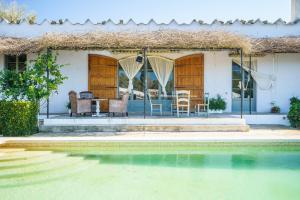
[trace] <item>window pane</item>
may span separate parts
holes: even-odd
[[[128,88],[129,80],[124,71],[122,67],[119,67],[119,78],[118,76],[119,80],[119,97],[122,97],[128,90]]]
[[[233,79],[237,79],[240,80],[241,76],[240,77],[240,72],[238,71],[233,71],[232,76]]]
[[[249,90],[251,91],[248,90],[246,92],[245,90],[244,97],[245,98],[249,98],[249,93],[250,95],[250,97],[253,98],[253,90]]]
[[[240,94],[241,90],[239,89],[232,89],[232,97],[233,99],[240,98],[241,98],[241,95]]]
[[[18,68],[19,72],[22,72],[26,70],[26,63],[22,63],[24,62],[20,63],[19,61],[19,65]]]
[[[147,73],[147,86],[148,90],[151,94],[151,98],[154,99],[158,99],[159,96],[161,91],[160,90],[160,85],[156,77],[156,76],[151,67],[147,66],[149,67]]]
[[[6,69],[11,70],[16,70],[16,64],[14,63],[7,63]]]
[[[27,58],[26,54],[22,54],[18,57],[19,61],[20,62],[25,63],[27,59]]]
[[[235,71],[240,71],[240,67],[237,63],[233,62],[232,63],[232,70]]]
[[[5,68],[9,70],[16,70],[16,56],[10,55],[5,55]]]
[[[240,80],[232,80],[232,87],[235,88],[240,88]]]
[[[168,95],[171,95],[174,90],[174,81],[173,70],[170,76],[169,80],[166,86],[166,90]]]
[[[144,99],[144,73],[143,69],[142,71],[140,70],[134,78],[133,81],[133,87],[134,99],[139,100]]]
[[[16,56],[14,55],[6,55],[5,58],[7,63],[9,63],[14,62],[15,64],[16,60]]]

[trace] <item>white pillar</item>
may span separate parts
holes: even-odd
[[[300,19],[300,0],[291,0],[291,20],[292,22],[298,19]]]

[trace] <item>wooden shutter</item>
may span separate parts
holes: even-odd
[[[204,91],[204,55],[202,54],[194,54],[196,55],[191,55],[183,57],[180,58],[175,60],[175,90],[190,90],[191,92],[191,110],[195,109],[194,108],[194,105],[199,103],[203,103]]]
[[[89,91],[92,91],[95,97],[102,98],[113,99],[117,97],[117,70],[118,62],[116,59],[109,57],[97,55],[89,55]],[[103,101],[101,104],[101,111],[108,112],[108,101]]]

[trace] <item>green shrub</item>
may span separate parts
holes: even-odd
[[[292,97],[290,100],[290,109],[288,113],[288,118],[292,127],[299,128],[300,128],[300,99],[299,99],[296,97]]]
[[[27,101],[0,101],[0,134],[4,136],[23,136],[30,135],[38,132],[38,120],[37,116],[38,112],[38,105],[35,103]]]
[[[224,99],[219,95],[217,95],[217,98],[210,98],[209,103],[209,109],[212,110],[225,110],[226,108],[226,103]]]

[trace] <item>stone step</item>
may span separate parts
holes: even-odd
[[[50,151],[37,151],[33,152],[25,151],[21,151],[23,152],[18,152],[5,154],[0,157],[0,163],[4,162],[17,161],[26,160],[43,156],[46,156],[52,154],[52,152]]]
[[[31,159],[21,160],[16,160],[4,162],[1,162],[0,169],[0,170],[5,169],[22,168],[34,165],[46,163],[54,161],[59,161],[57,160],[65,159],[66,156],[67,158],[67,154],[59,153],[61,154],[53,154],[45,156],[35,157],[29,158]]]
[[[25,186],[27,185],[43,183],[56,180],[60,181],[68,177],[72,177],[77,174],[90,169],[88,168],[95,166],[99,164],[99,161],[83,161],[82,158],[72,158],[66,157],[63,163],[58,166],[50,164],[51,166],[44,165],[43,168],[37,166],[29,171],[19,172],[10,173],[6,174],[1,174],[0,179],[0,188],[5,188]]]
[[[56,118],[44,119],[43,124],[47,126],[60,125],[64,126],[66,125],[70,126],[71,125],[108,125],[112,126],[119,125],[242,125],[246,124],[246,120],[236,117],[212,118],[199,118],[194,117],[188,118],[169,118],[171,117],[163,118],[165,117],[159,118],[142,118],[144,117],[136,118],[125,118],[127,117],[121,118],[90,118]]]
[[[40,126],[40,132],[49,133],[68,133],[81,132],[85,133],[92,132],[108,132],[112,133],[125,132],[221,132],[245,132],[249,131],[249,126],[246,124],[211,124],[181,125],[131,125],[125,124],[127,125],[44,125]]]

